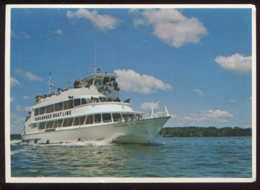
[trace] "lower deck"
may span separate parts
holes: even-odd
[[[79,141],[98,140],[102,140],[106,139],[112,142],[129,143],[146,143],[151,141],[158,134],[160,130],[170,117],[166,116],[167,117],[162,117],[136,120],[120,122],[116,122],[97,124],[88,125],[74,126],[63,128],[55,128],[32,133],[28,133],[23,135],[23,141],[31,143],[62,143]]]

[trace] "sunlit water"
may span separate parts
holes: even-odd
[[[248,178],[252,177],[251,137],[191,137],[187,138],[159,138],[155,143],[147,145],[133,144],[114,144],[107,142],[83,142],[57,145],[30,145],[18,143],[12,143],[11,148],[11,175],[14,177],[32,177],[40,176],[53,177],[231,177]]]

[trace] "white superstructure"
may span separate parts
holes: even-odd
[[[59,89],[57,92],[42,96],[37,96],[35,104],[31,108],[31,110],[26,118],[23,134],[23,141],[31,143],[64,143],[74,141],[101,140],[110,139],[114,142],[125,143],[147,143],[152,141],[155,136],[157,136],[160,130],[170,117],[166,108],[166,113],[159,116],[152,114],[148,117],[144,117],[143,113],[137,112],[133,110],[130,103],[130,98],[122,102],[119,98],[119,88],[115,74],[102,73],[97,68],[94,73],[80,81],[75,81],[73,88]],[[51,80],[48,85],[52,85]]]

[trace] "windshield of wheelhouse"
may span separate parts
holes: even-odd
[[[96,76],[94,84],[96,86],[98,86],[102,84],[102,76]]]

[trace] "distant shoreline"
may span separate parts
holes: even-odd
[[[187,127],[174,127],[162,128],[160,132],[160,135],[163,137],[226,137],[245,136],[252,136],[252,129],[250,128],[228,127],[221,128],[211,127],[203,127],[189,126]]]
[[[252,129],[250,128],[228,127],[221,128],[211,127],[202,127],[190,126],[187,126],[183,127],[172,127],[162,128],[159,134],[163,137],[226,137],[245,136],[252,136]],[[20,140],[22,139],[22,135],[20,134],[11,134],[10,136],[11,140]]]

